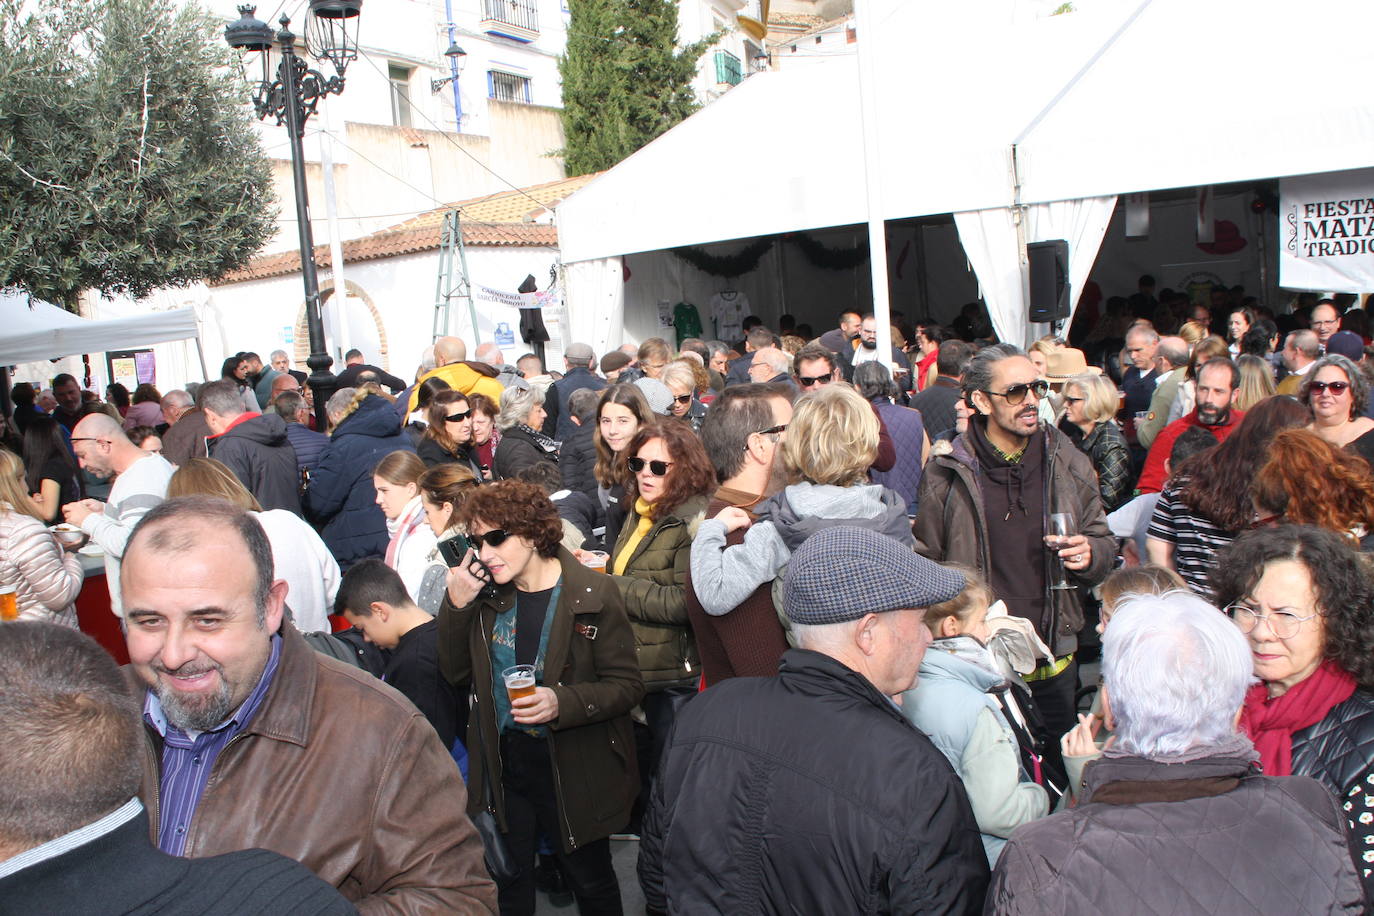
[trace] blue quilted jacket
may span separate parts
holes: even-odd
[[[893,404],[887,398],[876,398],[873,402],[892,439],[897,458],[896,463],[890,471],[870,471],[870,478],[875,482],[898,492],[906,502],[908,516],[914,516],[917,510],[919,486],[922,474],[924,422],[919,411]]]
[[[368,397],[337,426],[312,475],[305,502],[309,518],[322,527],[321,536],[343,570],[365,557],[384,556],[389,538],[385,517],[375,502],[376,494],[373,484],[373,469],[384,456],[396,450],[414,451],[389,402],[374,395]]]

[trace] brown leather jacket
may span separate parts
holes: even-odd
[[[636,659],[634,636],[619,593],[610,576],[586,568],[560,548],[561,586],[545,654],[543,685],[552,687],[559,701],[559,715],[548,732],[561,825],[560,842],[568,853],[587,843],[609,836],[626,824],[639,786],[630,711],[644,696],[644,686]],[[491,632],[497,615],[514,607],[515,587],[509,584],[499,587],[495,597],[479,597],[463,609],[454,608],[446,593],[439,612],[439,665],[446,679],[464,691],[473,688],[474,701],[468,727],[470,811],[489,808],[505,830],[503,797],[487,798],[484,773],[491,772],[493,785],[500,786],[501,766],[492,693]]]
[[[496,891],[484,867],[482,843],[465,812],[466,792],[453,760],[424,716],[401,694],[365,672],[314,652],[294,629],[284,623],[280,663],[262,705],[245,731],[230,741],[216,759],[207,786],[189,826],[184,855],[198,858],[260,846],[296,859],[356,904],[361,914],[412,914],[496,913]],[[159,823],[158,791],[161,737],[149,726],[140,797],[148,811],[154,843]]]

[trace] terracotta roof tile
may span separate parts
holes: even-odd
[[[445,214],[456,207],[462,214],[463,241],[466,246],[508,247],[557,247],[557,229],[550,223],[533,221],[547,213],[565,197],[584,186],[597,176],[593,174],[540,184],[517,191],[506,191],[458,202],[423,213],[388,228],[341,243],[345,263],[406,255],[439,248],[442,243],[442,227]],[[256,257],[244,268],[230,272],[209,284],[215,286],[292,274],[300,270],[299,252],[292,250]],[[315,262],[320,267],[332,266],[329,245],[318,245],[315,250]]]

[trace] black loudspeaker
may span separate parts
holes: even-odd
[[[1047,323],[1069,319],[1068,242],[1062,239],[1027,244],[1029,275],[1029,299],[1028,320],[1034,323]]]

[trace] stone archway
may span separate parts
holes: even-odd
[[[361,300],[365,305],[377,331],[381,361],[381,368],[389,372],[389,350],[387,334],[379,312],[372,298],[362,287],[352,280],[345,278],[348,295]],[[293,352],[293,366],[305,367],[310,351],[305,309],[303,301],[298,308],[298,315],[295,322]],[[334,294],[334,287],[331,283],[321,287],[321,307]],[[343,367],[335,366],[335,372]]]

